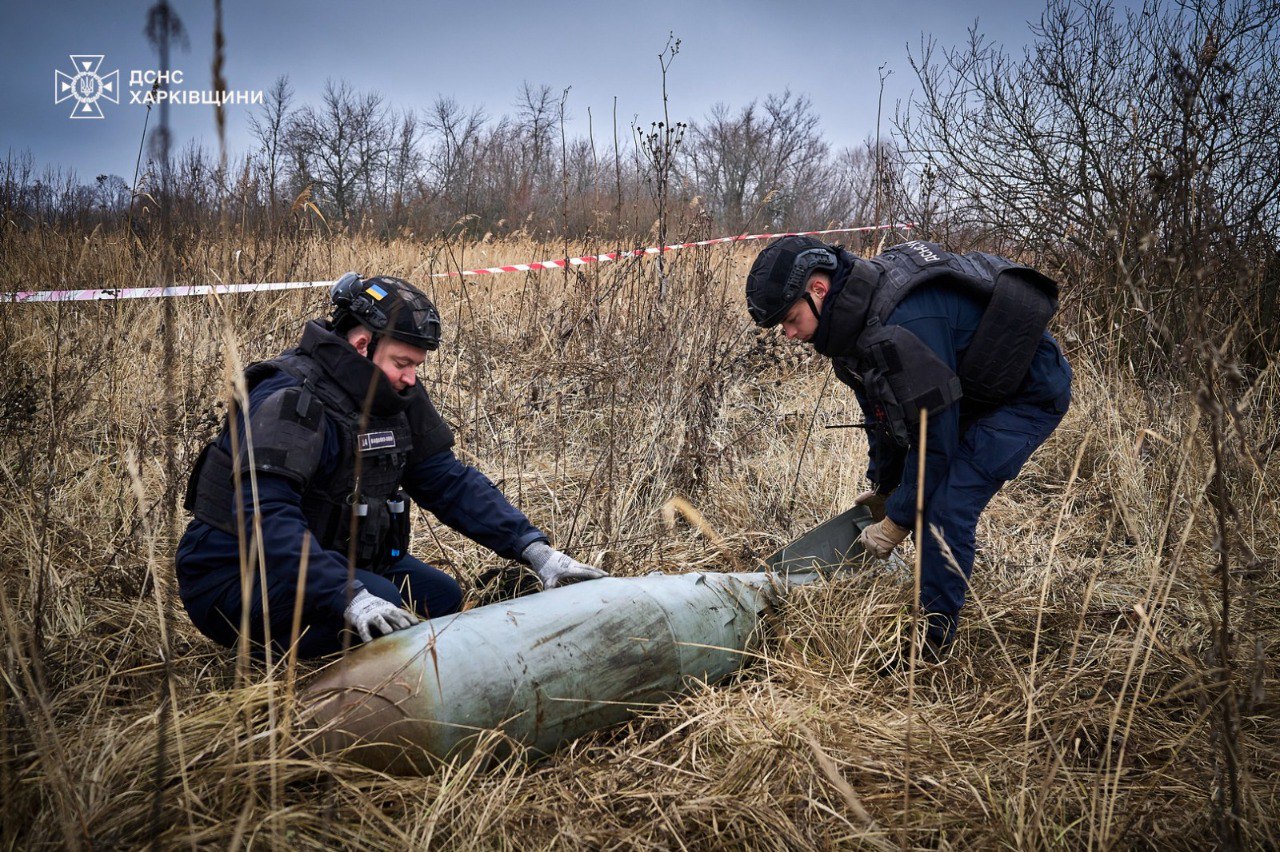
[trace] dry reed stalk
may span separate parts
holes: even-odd
[[[308,755],[289,697],[315,665],[289,658],[261,667],[199,637],[179,608],[167,612],[173,675],[160,844],[222,848],[234,842],[309,848],[755,848],[856,848],[904,838],[909,847],[1208,845],[1213,748],[1208,728],[1220,696],[1205,659],[1212,616],[1202,592],[1215,534],[1206,511],[1213,453],[1193,397],[1176,386],[1140,385],[1121,363],[1096,362],[1076,356],[1076,403],[1061,427],[983,515],[972,597],[952,660],[908,677],[876,677],[912,602],[911,577],[877,573],[803,590],[786,603],[758,661],[736,680],[645,711],[626,726],[583,738],[532,768],[519,757],[445,765],[430,778],[395,779]],[[808,428],[851,421],[851,399],[825,386],[825,363],[751,330],[738,302],[749,246],[671,255],[667,303],[656,309],[643,263],[618,263],[567,276],[507,275],[482,282],[423,278],[430,272],[561,254],[535,238],[461,245],[309,236],[271,246],[217,236],[196,238],[173,263],[186,280],[328,278],[348,268],[422,281],[446,317],[446,337],[422,377],[459,436],[458,454],[486,472],[543,528],[625,576],[656,570],[746,569],[788,537],[848,506],[859,489],[865,442],[854,430],[813,428],[801,475],[790,488]],[[0,569],[3,630],[2,838],[17,846],[138,845],[148,838],[162,666],[156,592],[175,545],[155,496],[173,492],[155,450],[164,435],[160,306],[157,304],[1,306]],[[174,301],[176,461],[183,472],[227,412],[226,377],[293,344],[305,319],[323,312],[323,292]],[[1232,568],[1235,684],[1247,710],[1238,716],[1243,835],[1257,845],[1275,841],[1280,771],[1274,657],[1280,605],[1275,571]],[[1242,518],[1231,533],[1269,567],[1276,561],[1277,387],[1271,368],[1227,412],[1223,487]],[[136,283],[157,260],[135,242],[99,233],[80,241],[48,231],[7,233],[0,254],[22,279]],[[494,561],[490,554],[418,513],[412,550],[468,582]],[[662,506],[681,493],[722,541],[662,522]],[[35,678],[30,614],[40,570],[48,582],[42,627],[44,685]],[[58,352],[59,398],[42,382]]]

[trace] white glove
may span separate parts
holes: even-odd
[[[579,562],[565,554],[552,548],[545,542],[539,541],[531,544],[523,551],[522,558],[531,565],[541,580],[545,589],[553,588],[565,581],[595,579],[607,576],[605,571]]]
[[[407,628],[419,622],[417,617],[406,610],[370,593],[362,588],[352,599],[344,609],[343,616],[346,623],[351,629],[357,632],[364,643],[372,640],[371,628],[377,629],[380,635],[389,634],[397,630]]]

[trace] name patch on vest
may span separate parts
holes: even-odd
[[[368,452],[396,448],[396,442],[395,433],[390,430],[372,432],[358,434],[358,444],[360,452]]]
[[[944,259],[937,254],[935,245],[918,240],[915,240],[902,244],[901,249],[910,253],[909,256],[921,267],[944,262]]]

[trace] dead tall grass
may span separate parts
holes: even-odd
[[[1240,393],[1240,429],[1226,437],[1232,540],[1257,556],[1228,577],[1235,608],[1232,671],[1238,729],[1214,726],[1224,693],[1213,636],[1220,609],[1216,522],[1209,503],[1213,456],[1202,412],[1191,391],[1136,382],[1122,367],[1076,353],[1076,403],[1061,428],[984,515],[972,598],[955,658],[943,667],[884,679],[874,674],[908,613],[909,583],[884,573],[799,591],[787,604],[758,663],[735,680],[650,709],[625,726],[583,738],[531,769],[516,757],[485,769],[479,757],[412,780],[299,756],[289,669],[238,668],[233,654],[206,642],[157,590],[171,585],[173,542],[163,522],[164,448],[174,441],[183,468],[217,428],[231,341],[241,362],[276,354],[324,307],[324,291],[177,301],[172,334],[180,356],[164,364],[156,302],[0,306],[0,544],[4,646],[0,751],[0,847],[401,848],[1204,848],[1217,842],[1212,816],[1224,812],[1224,749],[1235,749],[1246,842],[1275,849],[1280,766],[1275,686],[1278,389],[1274,365]],[[195,242],[176,261],[181,282],[332,278],[346,269],[400,275],[425,286],[446,317],[446,341],[424,368],[424,381],[458,434],[460,456],[480,467],[561,546],[622,576],[657,570],[738,569],[851,502],[861,485],[865,442],[858,430],[822,428],[861,419],[819,359],[751,330],[738,299],[750,248],[683,251],[668,261],[669,295],[661,304],[645,261],[463,281],[427,278],[437,271],[558,256],[564,247],[527,240],[462,245],[317,238],[271,243]],[[135,242],[6,231],[0,253],[7,280],[41,288],[149,284],[154,258]],[[495,557],[418,513],[414,549],[469,584]],[[718,536],[663,523],[662,506],[674,495],[688,499]],[[170,370],[179,399],[173,429],[164,418],[163,373]],[[164,689],[162,626],[173,649],[171,690]]]

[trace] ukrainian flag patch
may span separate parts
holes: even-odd
[[[367,294],[371,295],[374,299],[379,301],[388,295],[386,291],[378,285],[375,284],[370,286],[366,291]]]

